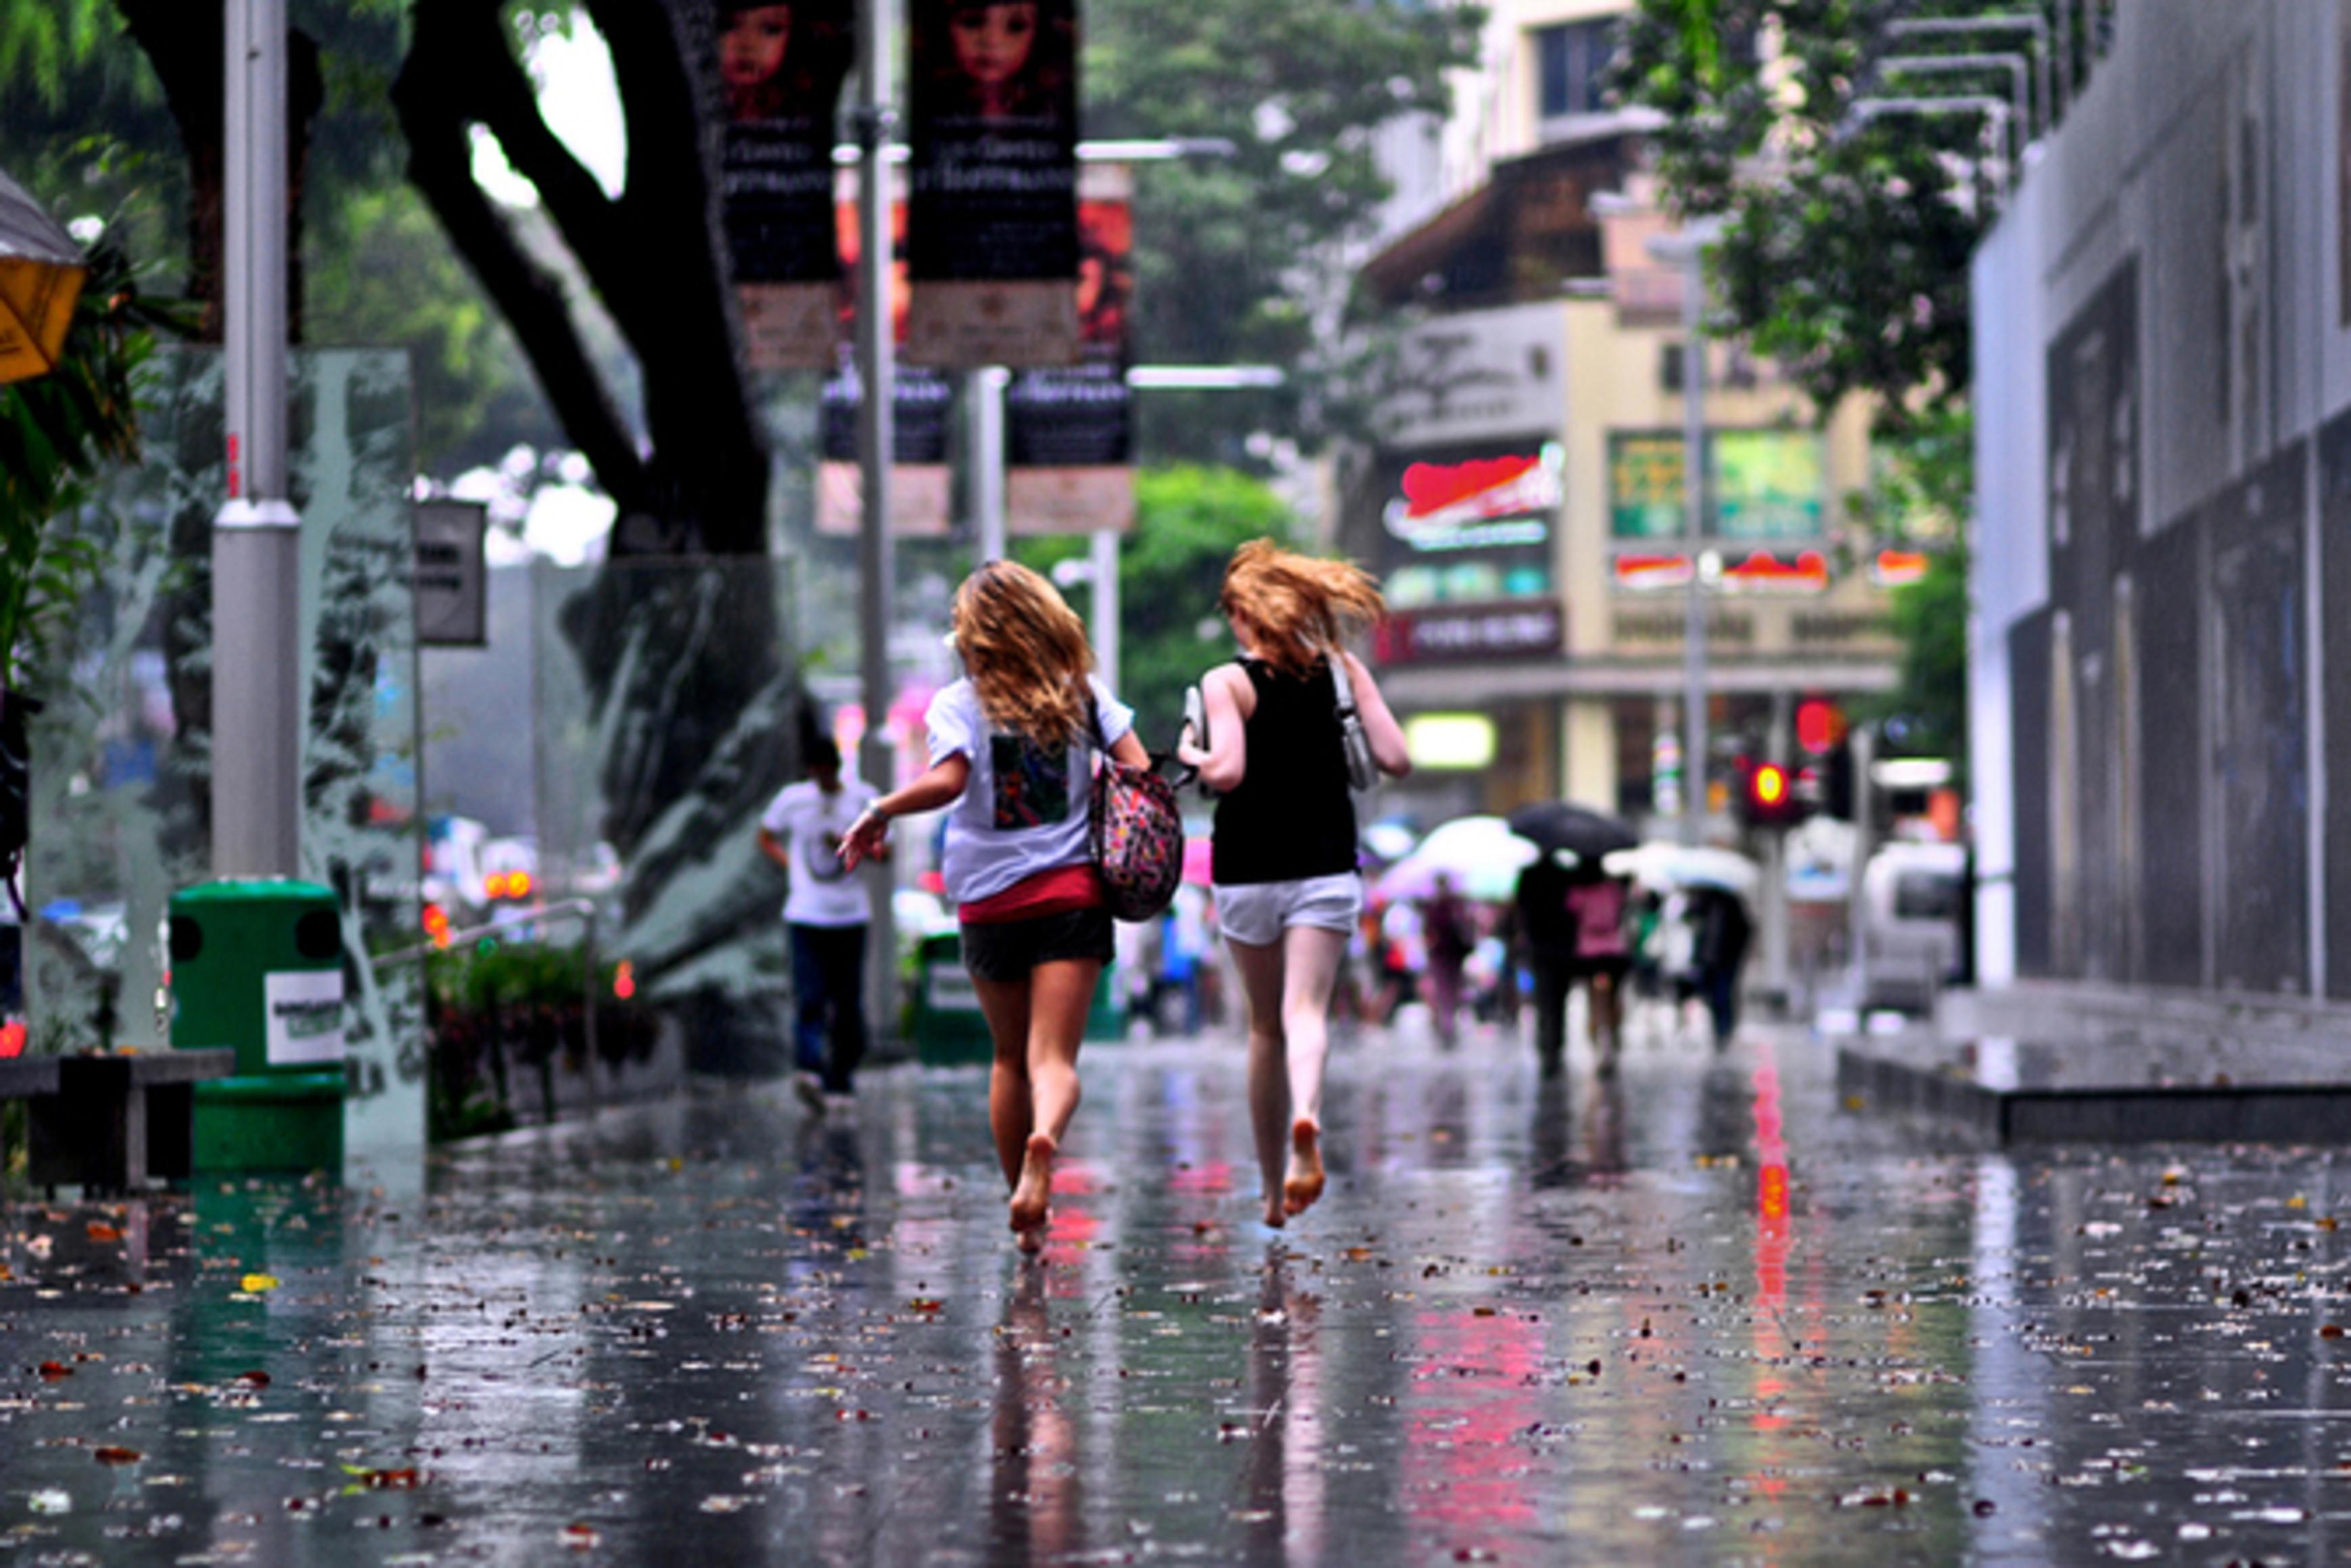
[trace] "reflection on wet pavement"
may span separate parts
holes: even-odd
[[[422,1173],[366,1172],[352,1186],[241,1181],[138,1203],[14,1203],[0,1251],[0,1560],[68,1562],[1343,1563],[2314,1561],[2333,1555],[2351,1497],[2343,1259],[2327,1153],[2210,1147],[1996,1156],[1937,1147],[1936,1133],[1846,1115],[1833,1097],[1829,1047],[1787,1030],[1717,1056],[1693,1039],[1636,1044],[1617,1080],[1539,1080],[1525,1046],[1474,1039],[1452,1054],[1368,1038],[1336,1054],[1328,1111],[1331,1194],[1286,1233],[1258,1225],[1239,1051],[1230,1041],[1092,1048],[1042,1267],[1011,1249],[977,1070],[873,1073],[852,1116],[810,1124],[784,1093],[732,1087],[444,1154]]]

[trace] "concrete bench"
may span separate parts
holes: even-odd
[[[59,1081],[57,1058],[50,1056],[0,1058],[0,1101],[49,1096],[57,1092]]]
[[[57,1075],[55,1092],[27,1101],[28,1178],[47,1189],[75,1183],[89,1190],[124,1191],[141,1189],[155,1179],[183,1179],[192,1173],[194,1085],[233,1074],[236,1053],[223,1048],[50,1057]]]

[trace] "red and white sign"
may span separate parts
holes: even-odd
[[[1414,462],[1405,470],[1401,482],[1402,496],[1390,501],[1384,514],[1384,526],[1398,538],[1417,542],[1552,510],[1561,503],[1559,473],[1546,453],[1537,452],[1472,459],[1457,462]],[[1475,539],[1461,538],[1458,544],[1510,542],[1486,537],[1482,529]]]

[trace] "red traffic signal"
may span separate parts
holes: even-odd
[[[1794,732],[1798,747],[1809,756],[1825,753],[1843,741],[1847,726],[1844,716],[1834,702],[1822,698],[1810,698],[1799,703],[1794,711]]]
[[[1752,766],[1747,775],[1742,814],[1750,827],[1782,828],[1795,826],[1806,813],[1795,791],[1793,779],[1786,768],[1775,763],[1759,763]]]

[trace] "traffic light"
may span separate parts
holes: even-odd
[[[1798,748],[1808,756],[1818,756],[1827,753],[1843,742],[1846,729],[1846,719],[1835,704],[1824,699],[1812,698],[1798,703],[1794,714],[1794,732]]]
[[[1855,789],[1855,761],[1852,745],[1842,741],[1822,762],[1822,809],[1830,816],[1844,821],[1855,821],[1859,802]]]
[[[1747,774],[1742,802],[1744,821],[1751,828],[1783,829],[1800,823],[1805,815],[1804,805],[1797,797],[1793,778],[1785,767],[1776,763],[1763,762],[1752,764]]]

